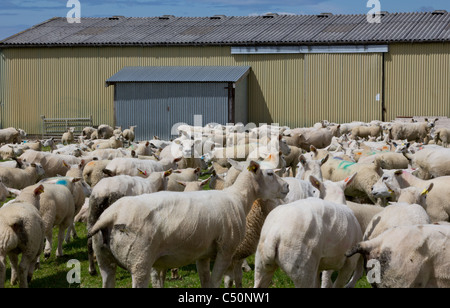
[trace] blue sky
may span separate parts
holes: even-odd
[[[78,0],[81,5],[81,17],[101,17],[119,15],[130,17],[145,17],[158,16],[166,14],[185,17],[208,16],[219,14],[230,16],[246,16],[271,12],[297,14],[315,14],[323,12],[330,12],[336,14],[366,14],[371,8],[367,7],[368,0],[270,0],[129,0]],[[68,0],[0,0],[0,40],[56,16],[65,17],[71,8],[66,7]],[[450,0],[380,0],[381,10],[391,12],[405,12],[432,11],[438,9],[444,9],[450,12]]]

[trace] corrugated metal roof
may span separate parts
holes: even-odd
[[[250,68],[249,66],[153,66],[151,67],[125,67],[107,80],[105,84],[109,85],[122,82],[165,82],[169,83],[178,82],[237,82],[249,72]]]
[[[65,18],[54,18],[33,27],[0,42],[0,47],[41,46],[67,46],[130,45],[134,46],[175,45],[206,45],[291,44],[321,44],[376,43],[420,42],[428,41],[433,42],[450,41],[450,13],[444,11],[443,13],[422,12],[418,13],[386,13],[381,19],[381,23],[368,23],[366,15],[282,15],[248,16],[177,17],[171,16],[140,18],[119,17],[109,18],[82,18],[80,23],[69,24]]]

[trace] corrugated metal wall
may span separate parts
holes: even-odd
[[[438,43],[434,44],[396,44],[390,46],[390,51],[386,56],[385,62],[386,72],[386,100],[387,116],[386,120],[390,121],[400,116],[445,116],[450,117],[450,43],[441,44]]]
[[[41,133],[40,115],[51,117],[93,117],[95,124],[114,124],[113,87],[105,88],[105,81],[125,66],[146,66],[247,65],[253,67],[249,76],[249,121],[256,123],[276,123],[293,127],[311,125],[323,119],[338,122],[381,119],[381,103],[374,99],[381,91],[382,54],[283,54],[231,55],[230,47],[109,47],[87,48],[40,48],[4,49],[6,83],[1,110],[3,127],[18,126],[33,134]],[[450,44],[403,44],[391,45],[385,61],[387,121],[399,115],[431,115],[450,116],[449,104]]]
[[[309,54],[305,56],[305,87],[304,91],[305,101],[305,122],[309,127],[319,120],[324,119],[338,123],[344,123],[354,121],[364,121],[381,120],[382,66],[382,54],[376,53],[366,54]],[[380,101],[376,100],[379,93]]]
[[[203,126],[209,123],[227,123],[228,117],[228,96],[227,83],[117,83],[116,88],[116,99],[115,103],[116,117],[116,125],[126,128],[132,125],[136,125],[136,140],[150,140],[155,135],[167,140],[178,134],[176,130],[177,124],[201,125]],[[195,115],[203,116],[196,120]],[[195,124],[194,121],[201,121]]]

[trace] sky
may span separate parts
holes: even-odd
[[[117,15],[129,17],[149,17],[165,15],[173,15],[183,17],[200,17],[216,15],[239,16],[248,16],[264,14],[269,12],[283,14],[318,14],[324,12],[329,12],[335,14],[367,14],[373,7],[368,2],[379,1],[382,11],[395,12],[410,12],[433,11],[439,9],[450,11],[450,0],[320,0],[191,0],[63,0],[0,0],[0,40],[8,37],[54,17],[66,17],[73,6],[67,7],[69,2],[78,1],[81,7],[81,17],[105,17]]]

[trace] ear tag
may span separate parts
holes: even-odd
[[[348,176],[344,181],[346,184],[348,182],[350,178]]]
[[[422,195],[428,194],[429,191],[426,189],[424,189],[421,194]]]
[[[256,166],[252,165],[253,166],[249,166],[248,169],[247,167],[248,171],[253,171],[253,173],[256,169]]]

